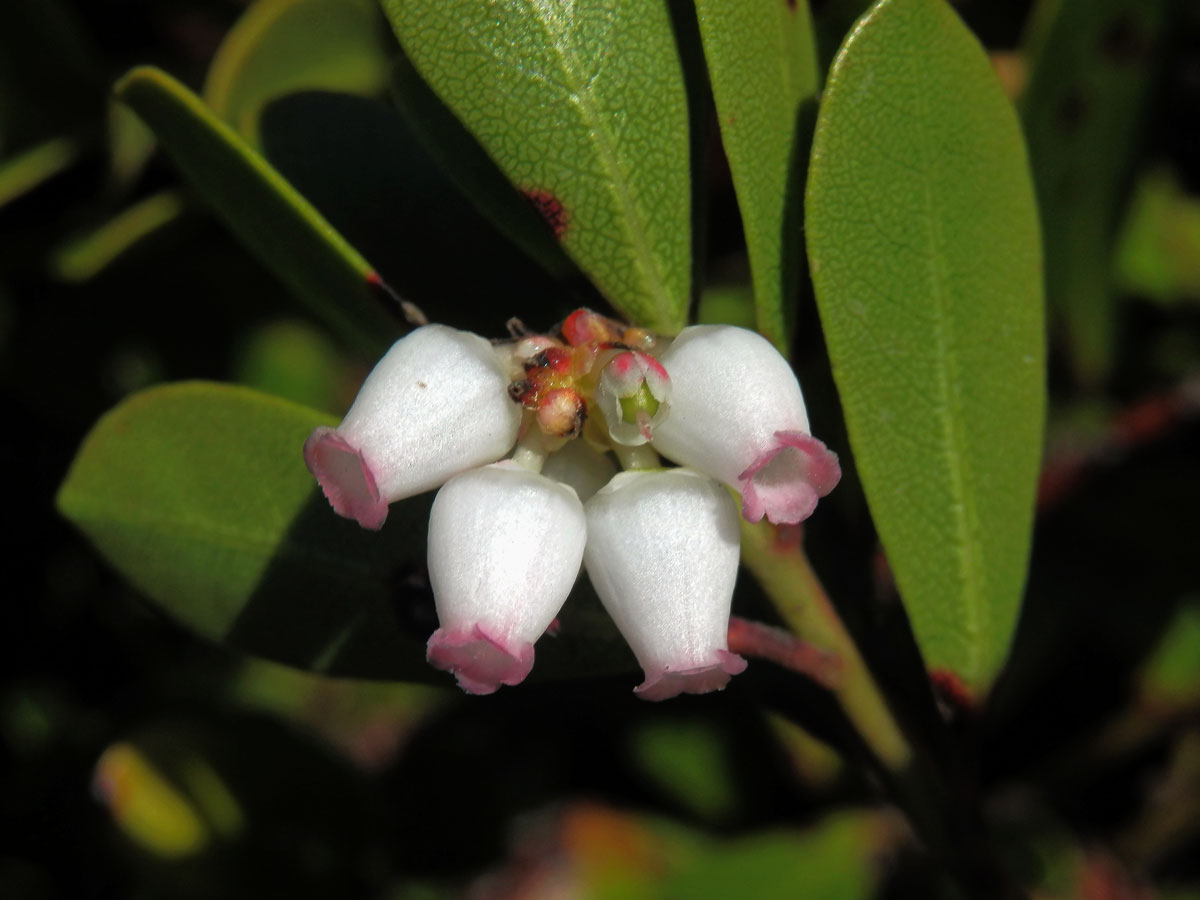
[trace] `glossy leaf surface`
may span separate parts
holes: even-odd
[[[807,236],[814,285],[856,464],[905,606],[929,669],[946,671],[977,692],[986,690],[1005,659],[1018,615],[1025,577],[1044,411],[1044,360],[1039,235],[1030,178],[1018,122],[978,43],[947,4],[936,0],[883,0],[861,21],[840,52],[830,75],[817,125],[807,193]]]
[[[149,125],[193,185],[251,251],[326,320],[366,349],[381,352],[402,329],[399,318],[392,318],[384,310],[395,302],[385,295],[373,267],[272,166],[207,109],[197,96],[165,72],[147,67],[133,69],[116,86],[117,95]]]
[[[370,95],[381,93],[386,81],[389,47],[377,8],[371,0],[260,0],[249,7],[224,39],[210,67],[202,95],[210,107],[249,140],[257,143],[259,117],[264,106],[275,98],[301,90],[320,89]]]
[[[636,322],[667,332],[678,331],[686,321],[691,268],[689,143],[687,105],[682,70],[665,4],[610,0],[585,7],[562,1],[534,4],[510,1],[494,6],[463,0],[384,0],[383,7],[409,60],[429,86],[470,131],[518,189],[534,203],[566,249],[612,304]]]
[[[1047,302],[1061,330],[1077,379],[1089,385],[1104,377],[1111,366],[1117,338],[1112,270],[1103,263],[1112,256],[1118,217],[1130,184],[1128,174],[1141,142],[1140,123],[1145,115],[1145,100],[1154,75],[1158,47],[1164,38],[1168,4],[1163,0],[1042,0],[1026,50],[1030,60],[1029,84],[1022,102],[1022,117],[1027,132],[1044,228]]]
[[[808,151],[819,83],[812,21],[807,2],[784,3],[779,0],[695,0],[724,148],[736,189],[755,290],[757,329],[787,353],[802,243],[800,217],[804,154]]]
[[[437,625],[424,577],[425,530],[431,494],[392,505],[385,529],[371,533],[333,514],[303,463],[301,447],[314,426],[333,422],[316,411],[241,387],[197,382],[164,386],[133,395],[101,420],[85,441],[57,498],[60,511],[86,534],[108,561],[171,617],[211,640],[298,668],[347,677],[452,682],[425,664],[425,641]],[[538,643],[538,676],[623,671],[633,661],[598,608],[578,587],[563,615],[563,635]]]

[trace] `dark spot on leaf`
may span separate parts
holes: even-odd
[[[1055,110],[1055,122],[1062,132],[1069,135],[1074,134],[1082,127],[1088,115],[1088,103],[1079,87],[1073,87],[1066,92],[1059,101]]]
[[[797,4],[796,0],[786,0],[786,4],[789,10],[793,12],[797,9]]]
[[[547,223],[551,228],[556,238],[561,238],[568,226],[569,217],[562,203],[552,194],[546,191],[538,189],[530,189],[522,192],[538,213]]]
[[[1117,65],[1130,65],[1138,62],[1147,54],[1147,39],[1138,22],[1132,15],[1126,14],[1115,19],[1103,31],[1100,40],[1100,50],[1106,59]]]
[[[973,712],[975,702],[970,690],[957,673],[944,669],[937,669],[929,673],[935,696],[949,719]]]

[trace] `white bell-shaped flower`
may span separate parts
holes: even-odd
[[[594,588],[644,670],[645,680],[636,690],[643,699],[661,700],[683,693],[702,693],[723,688],[731,676],[745,669],[745,660],[728,651],[727,636],[732,595],[738,570],[740,535],[736,509],[725,489],[709,478],[688,469],[622,472],[586,503],[588,535],[585,564]]]
[[[427,644],[429,663],[454,674],[461,688],[472,694],[492,694],[501,684],[516,685],[527,676],[534,662],[534,644],[555,618],[579,574],[587,532],[583,507],[572,488],[506,461],[456,475],[441,488],[432,506],[428,535],[428,569],[440,625]]]
[[[368,376],[349,412],[337,428],[318,427],[304,446],[305,461],[336,512],[370,529],[379,529],[387,517],[387,504],[435,488],[453,475],[503,457],[515,444],[522,410],[507,394],[509,378],[502,361],[488,341],[471,333],[435,324],[420,327],[395,343]]]
[[[791,366],[765,338],[755,332],[733,326],[703,325],[685,328],[661,357],[672,386],[671,415],[654,429],[653,446],[667,457],[718,479],[741,493],[745,520],[755,523],[765,516],[773,523],[797,523],[812,514],[819,498],[829,493],[841,477],[837,457],[809,433],[809,423],[800,387]]]

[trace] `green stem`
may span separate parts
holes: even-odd
[[[912,751],[857,648],[815,575],[802,549],[797,545],[780,543],[774,527],[765,522],[754,525],[742,522],[742,558],[789,627],[801,639],[836,656],[841,662],[841,677],[833,691],[842,707],[872,751],[889,770],[898,771],[907,766],[912,757]]]
[[[621,464],[623,470],[650,469],[656,469],[662,466],[661,460],[657,453],[648,443],[637,446],[625,446],[613,441],[612,448]]]

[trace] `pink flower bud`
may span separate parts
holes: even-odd
[[[746,668],[744,659],[728,651],[727,636],[731,601],[739,562],[740,536],[736,510],[725,489],[710,479],[689,469],[620,472],[586,504],[588,535],[585,564],[594,588],[644,670],[646,680],[635,690],[644,699],[661,700],[683,693],[702,693],[724,688],[730,677]]]
[[[548,629],[568,595],[580,571],[586,536],[584,509],[573,489],[507,461],[454,476],[438,492],[431,511],[428,536],[428,569],[441,626],[428,641],[428,661],[436,667],[453,673],[462,689],[472,694],[492,694],[501,684],[516,685],[527,676],[534,662],[534,642]]]
[[[383,526],[389,503],[432,489],[456,473],[503,457],[515,443],[522,410],[508,396],[509,377],[491,344],[479,336],[442,325],[426,325],[396,342],[366,379],[352,407],[338,428],[318,427],[304,445],[304,459],[336,512],[372,530]]]
[[[610,437],[618,443],[628,446],[641,445],[652,439],[656,428],[667,419],[671,406],[671,382],[666,371],[656,358],[637,351],[624,351],[613,357],[605,367],[598,382],[595,397],[605,417]]]
[[[776,524],[801,522],[813,512],[819,499],[833,489],[841,475],[836,455],[809,434],[809,423],[799,384],[789,364],[766,339],[752,331],[732,326],[694,326],[685,328],[661,357],[672,384],[672,410],[670,418],[655,428],[653,446],[674,461],[695,468],[733,487],[742,494],[744,518],[757,523],[764,516]]]

